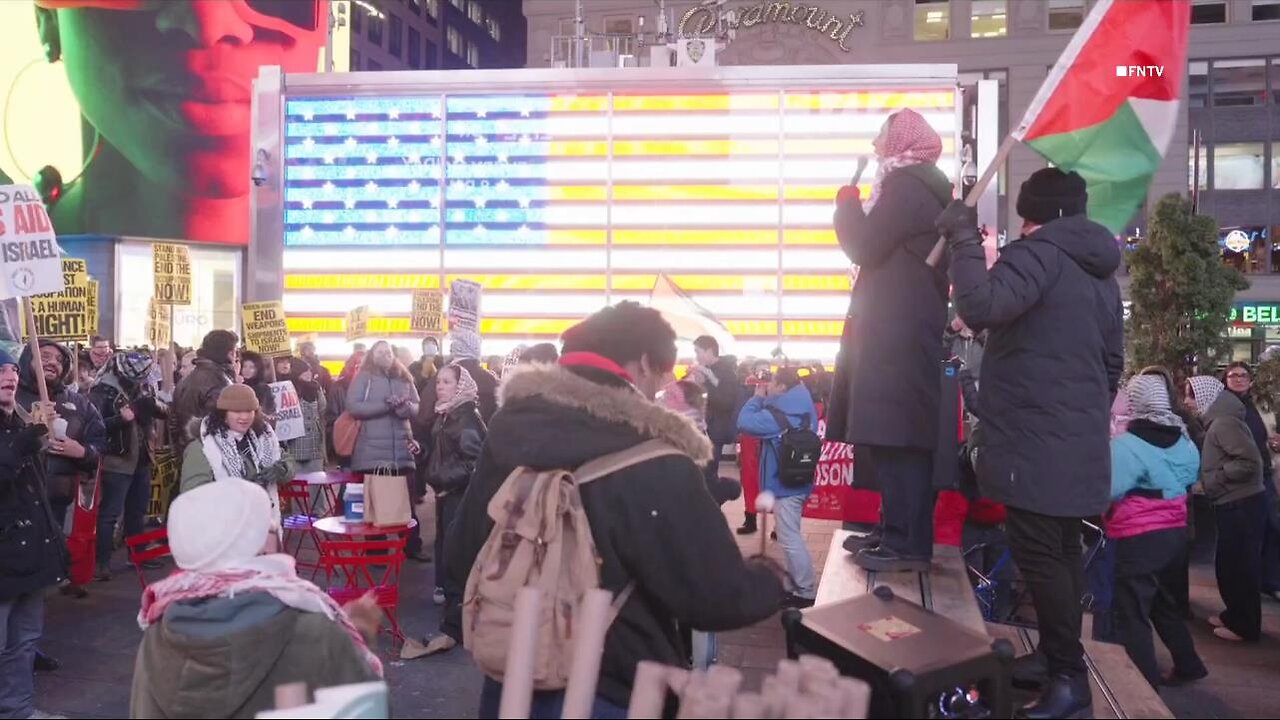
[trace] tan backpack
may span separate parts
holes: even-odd
[[[529,585],[542,591],[537,650],[533,676],[535,690],[557,690],[566,688],[571,664],[576,610],[586,591],[600,587],[599,558],[579,491],[582,485],[653,458],[684,453],[660,441],[650,440],[634,447],[587,462],[575,471],[557,470],[539,472],[526,467],[516,467],[490,502],[487,513],[496,522],[472,569],[465,590],[463,609],[464,644],[486,676],[502,681],[513,630],[515,598],[520,589]],[[618,594],[609,612],[610,625],[634,591],[634,582]]]

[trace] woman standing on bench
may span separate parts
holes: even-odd
[[[1104,519],[1107,535],[1115,541],[1116,564],[1113,606],[1117,630],[1131,660],[1153,687],[1190,682],[1206,677],[1208,673],[1197,652],[1173,590],[1179,573],[1186,567],[1187,489],[1197,481],[1200,464],[1199,453],[1187,434],[1185,423],[1173,410],[1166,379],[1158,375],[1138,375],[1127,384],[1129,423],[1126,432],[1112,439],[1112,505]],[[1174,671],[1162,681],[1157,663],[1152,634],[1153,625],[1173,657]]]

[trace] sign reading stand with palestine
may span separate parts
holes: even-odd
[[[0,299],[5,299],[61,292],[64,287],[60,249],[57,244],[52,224],[38,193],[30,185],[1,185],[0,190]]]
[[[291,354],[290,338],[282,302],[278,301],[247,303],[242,306],[243,310],[244,335],[246,347],[251,351],[270,358],[286,356]]]
[[[440,334],[444,332],[443,294],[440,290],[417,290],[412,293],[411,331],[429,334]]]
[[[350,311],[346,317],[346,338],[347,342],[352,342],[368,336],[369,314],[369,310],[368,306],[360,306]]]
[[[192,282],[189,249],[183,245],[158,243],[153,246],[154,288],[154,296],[157,302],[174,305],[191,305]]]

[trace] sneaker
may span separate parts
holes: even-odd
[[[59,588],[61,594],[77,599],[83,599],[88,597],[89,593],[86,587],[81,585],[68,582],[63,584]]]
[[[855,563],[864,569],[877,572],[928,572],[931,564],[931,557],[904,555],[883,546],[874,548],[866,548],[860,551],[855,557]]]
[[[445,604],[446,600],[445,594],[442,588],[436,587],[433,593],[433,603],[437,606],[442,606]]]
[[[843,549],[851,553],[855,554],[863,549],[876,547],[880,545],[882,540],[882,536],[880,532],[873,531],[866,534],[851,534],[842,544]]]
[[[1219,638],[1231,642],[1243,642],[1244,638],[1238,635],[1232,631],[1224,627],[1217,627],[1213,630],[1213,634]]]
[[[815,603],[815,598],[799,596],[793,593],[787,593],[782,602],[783,607],[788,608],[803,609],[813,607]]]
[[[106,566],[100,566],[95,570],[94,577],[95,581],[102,582],[109,582],[112,578],[112,574],[110,568]]]

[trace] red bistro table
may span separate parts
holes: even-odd
[[[405,534],[417,526],[418,522],[411,518],[408,524],[391,526],[377,526],[361,522],[349,522],[339,515],[321,518],[315,522],[313,526],[317,531],[330,535],[340,536],[344,539],[376,536],[395,535]]]
[[[342,506],[338,490],[338,486],[350,483],[359,483],[363,481],[363,477],[357,473],[342,471],[321,471],[296,476],[295,481],[305,482],[309,488],[318,488],[326,506],[319,508],[313,507],[309,509],[311,515],[319,516],[342,515]]]
[[[411,518],[408,524],[382,527],[362,522],[348,522],[341,515],[322,518],[313,523],[314,530],[329,536],[337,536],[337,540],[321,542],[321,562],[326,578],[327,591],[337,602],[345,604],[373,590],[378,607],[383,609],[390,625],[391,634],[397,643],[404,643],[404,637],[400,629],[397,616],[400,574],[404,559],[404,544],[407,535],[418,523]],[[379,537],[394,536],[394,539],[369,539]]]

